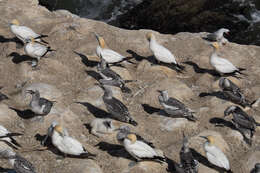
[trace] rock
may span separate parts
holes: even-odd
[[[125,68],[114,66],[112,66],[111,69],[121,76],[122,79],[127,80],[133,80],[132,76],[131,75],[127,69]]]
[[[129,172],[140,173],[148,173],[152,172],[157,173],[163,172],[167,167],[167,164],[161,164],[156,162],[148,161],[145,161],[141,162],[136,165],[132,168],[130,168]]]
[[[259,163],[260,159],[259,161],[260,155],[260,150],[258,149],[255,150],[257,151],[250,152],[243,156],[243,158],[240,162],[242,166],[241,167],[243,172],[249,172],[254,168],[256,163]]]
[[[19,119],[19,118],[16,112],[15,111],[10,109],[6,104],[0,103],[0,124],[11,124],[18,119]]]
[[[186,132],[189,131],[193,131],[197,129],[198,123],[189,121],[187,119],[183,118],[165,118],[161,117],[160,124],[160,129],[163,131],[175,131],[173,132],[179,131],[180,133],[184,131]]]
[[[77,162],[75,162],[71,165],[70,166],[71,171],[73,171],[79,173],[103,173],[103,172],[98,164],[94,161],[90,159],[86,159],[82,160],[78,160]]]

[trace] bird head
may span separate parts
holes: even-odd
[[[215,42],[211,44],[212,47],[216,49],[219,49],[219,44],[216,42]]]
[[[222,33],[229,34],[230,30],[225,28],[221,28],[220,31]]]
[[[33,94],[35,94],[35,91],[31,90],[26,90],[26,93]]]
[[[54,131],[58,132],[61,136],[64,136],[63,131],[63,127],[61,125],[57,125],[54,127]]]
[[[96,33],[94,33],[96,37],[97,41],[98,39],[99,45],[101,48],[105,48],[106,46],[106,44],[104,38],[100,36]]]
[[[19,26],[20,24],[18,20],[17,19],[13,19],[15,20],[12,20],[10,24],[12,25],[16,25]]]
[[[235,111],[236,109],[240,109],[239,108],[238,106],[229,106],[224,112],[224,117],[228,116],[229,115]]]
[[[150,32],[146,34],[146,37],[149,42],[153,37],[154,39],[154,36],[152,32]]]
[[[156,91],[160,93],[160,95],[158,97],[160,102],[163,101],[167,101],[168,99],[168,94],[167,90],[158,90]]]
[[[214,144],[215,142],[215,140],[213,136],[209,135],[210,136],[199,136],[202,138],[206,139],[208,143],[209,141],[209,144]]]
[[[128,134],[126,138],[130,140],[132,144],[136,142],[137,138],[135,134]]]

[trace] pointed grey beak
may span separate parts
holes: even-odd
[[[209,139],[205,136],[198,136],[204,139],[208,140]]]

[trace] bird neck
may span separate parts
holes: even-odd
[[[40,95],[39,92],[35,92],[32,96],[32,101],[38,101],[40,99]]]
[[[10,157],[9,162],[12,166],[14,166],[15,160],[15,158],[11,158]]]
[[[104,98],[108,99],[112,99],[112,90],[108,88],[105,88],[104,97]]]
[[[213,49],[213,51],[210,57],[211,58],[217,58],[217,50],[214,46]]]
[[[163,93],[162,96],[165,102],[166,101],[169,99],[168,93]]]

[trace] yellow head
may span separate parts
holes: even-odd
[[[210,144],[214,144],[215,142],[215,138],[214,137],[210,135],[211,136],[207,136],[207,139]]]
[[[34,41],[36,40],[32,37],[30,38],[32,43],[36,42]]]
[[[146,34],[146,37],[149,42],[153,36],[154,37],[153,33],[151,32],[150,32]]]
[[[131,142],[131,143],[135,143],[137,139],[136,135],[134,134],[128,134],[127,137]]]
[[[16,25],[20,25],[18,20],[16,19],[15,19],[11,21],[11,24]]]
[[[61,134],[63,134],[63,129],[61,125],[56,125],[54,128],[55,131]]]
[[[215,42],[211,44],[215,49],[219,49],[219,44],[216,42]]]
[[[106,46],[106,44],[104,38],[95,33],[96,39],[98,40],[99,44],[99,45],[101,48],[105,48]]]

